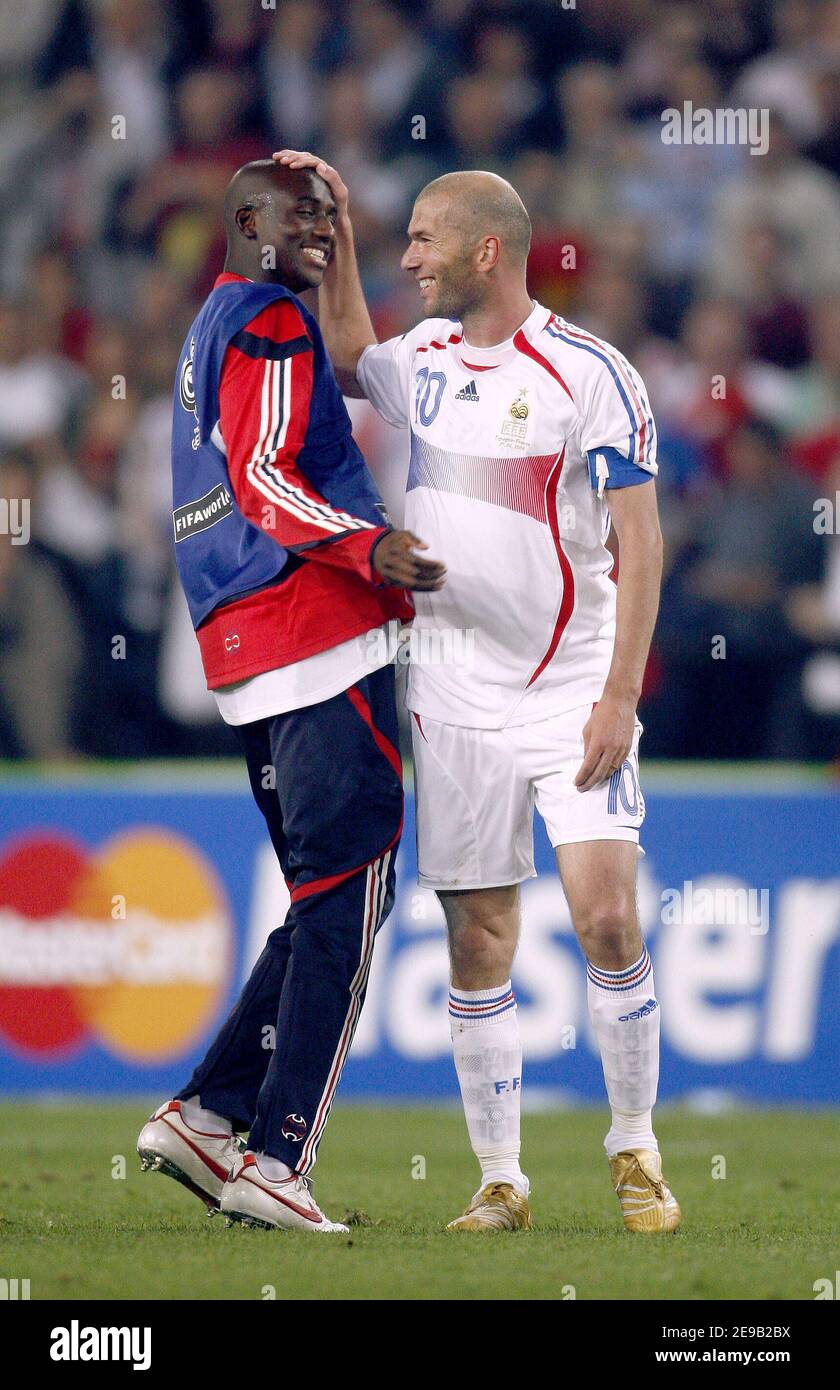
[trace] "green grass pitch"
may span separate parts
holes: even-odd
[[[525,1166],[532,1180],[534,1233],[455,1237],[441,1228],[462,1209],[474,1189],[476,1174],[461,1115],[454,1109],[338,1106],[322,1146],[315,1191],[328,1215],[362,1214],[373,1224],[354,1224],[350,1236],[325,1237],[224,1227],[220,1216],[208,1221],[200,1203],[167,1177],[140,1173],[134,1144],[149,1105],[4,1105],[0,1109],[0,1276],[30,1280],[31,1299],[251,1299],[321,1299],[726,1300],[731,1298],[813,1300],[816,1279],[833,1279],[840,1264],[840,1182],[836,1115],[826,1111],[762,1110],[707,1116],[662,1107],[656,1125],[669,1179],[683,1207],[684,1225],[676,1235],[639,1239],[623,1232],[601,1145],[606,1115],[594,1109],[524,1116]],[[726,1178],[712,1178],[723,1157]]]

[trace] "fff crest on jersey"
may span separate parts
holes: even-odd
[[[528,390],[524,387],[519,389],[516,397],[509,408],[508,414],[510,418],[503,419],[496,441],[507,448],[524,451],[527,446],[529,407],[525,399]]]
[[[514,420],[523,421],[527,419],[529,414],[529,408],[525,400],[527,393],[527,388],[520,388],[516,398],[509,408],[509,414]]]

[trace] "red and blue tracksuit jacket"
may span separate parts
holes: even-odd
[[[383,585],[371,565],[372,549],[390,525],[378,489],[352,436],[350,421],[316,322],[291,290],[228,273],[220,275],[188,333],[180,356],[174,394],[172,452],[174,542],[177,564],[201,650],[208,687],[212,689],[313,655],[394,618],[408,620],[414,613],[406,591]]]
[[[174,402],[173,483],[175,550],[210,689],[304,658],[390,620],[408,618],[413,611],[403,590],[380,585],[371,567],[371,551],[388,526],[381,499],[351,434],[350,422],[316,323],[289,290],[222,274],[190,330],[179,363]],[[273,931],[233,1010],[184,1090],[250,1132],[250,1144],[305,1174],[313,1165],[364,1001],[376,933],[393,902],[403,802],[393,668],[384,666],[331,699],[241,726],[251,784],[287,882],[291,901],[284,923]],[[265,1028],[275,1024],[274,1049],[266,1050]],[[277,773],[270,789],[264,779],[268,765]]]

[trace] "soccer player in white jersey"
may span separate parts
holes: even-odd
[[[639,724],[636,709],[658,605],[662,547],[655,493],[655,427],[643,382],[619,351],[533,301],[525,288],[530,219],[514,188],[493,173],[463,172],[439,177],[419,194],[412,213],[402,267],[417,283],[424,321],[400,338],[377,344],[359,282],[345,187],[336,171],[309,153],[281,151],[274,158],[316,170],[330,184],[338,211],[336,256],[320,289],[320,326],[344,391],[367,397],[386,420],[412,431],[405,524],[448,564],[448,584],[437,593],[417,594],[408,696],[416,764],[419,882],[437,892],[446,916],[451,962],[450,1012],[455,1061],[470,1139],[481,1169],[479,1191],[449,1229],[466,1231],[529,1228],[529,1183],[519,1164],[522,1052],[510,975],[519,931],[519,883],[533,876],[533,806],[549,831],[577,938],[586,959],[589,1015],[601,1055],[612,1120],[604,1145],[626,1228],[640,1232],[672,1231],[679,1223],[680,1210],[665,1181],[651,1117],[658,1083],[659,1017],[651,961],[641,937],[636,906],[636,866],[644,807],[638,771]],[[611,521],[619,541],[618,583],[609,576],[614,560],[605,544]],[[446,651],[446,642],[470,660],[422,660],[424,650]]]

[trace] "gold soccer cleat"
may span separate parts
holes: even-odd
[[[480,1190],[473,1198],[463,1214],[446,1225],[446,1230],[474,1232],[532,1229],[528,1198],[506,1182],[492,1182]]]
[[[625,1228],[636,1233],[674,1232],[678,1226],[681,1218],[679,1205],[667,1185],[662,1174],[660,1155],[653,1151],[640,1149],[621,1152],[609,1160],[612,1182],[621,1206]]]

